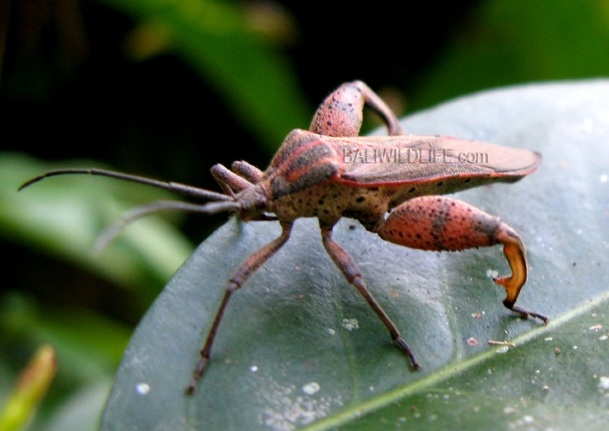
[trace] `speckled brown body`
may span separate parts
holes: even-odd
[[[444,136],[410,135],[404,134],[396,117],[386,104],[360,80],[344,84],[330,94],[315,113],[309,130],[296,129],[287,136],[265,172],[243,161],[234,162],[230,170],[218,163],[211,170],[224,194],[177,183],[160,181],[99,169],[66,169],[48,172],[25,183],[22,188],[49,176],[65,174],[94,174],[142,183],[210,201],[204,204],[164,201],[137,209],[123,220],[123,225],[147,213],[167,209],[174,209],[212,214],[224,211],[234,212],[242,221],[279,221],[283,231],[280,236],[248,257],[230,279],[187,390],[192,393],[208,365],[212,347],[219,325],[232,294],[244,285],[251,275],[287,242],[295,219],[302,217],[319,218],[322,242],[329,255],[350,283],[356,288],[387,328],[394,343],[410,358],[413,368],[420,367],[411,349],[401,336],[396,326],[371,294],[355,262],[332,238],[332,228],[342,216],[356,219],[370,231],[393,243],[423,250],[450,251],[501,244],[513,275],[494,279],[508,292],[503,305],[520,315],[547,321],[546,316],[514,306],[519,293],[527,278],[527,264],[524,246],[517,233],[501,220],[463,202],[438,195],[496,182],[514,182],[535,171],[542,157],[536,152]],[[388,137],[358,137],[365,103],[379,114],[387,126]]]
[[[333,226],[341,217],[348,217],[358,220],[369,230],[373,230],[376,225],[382,221],[389,208],[389,202],[388,189],[379,187],[365,188],[357,188],[340,184],[322,184],[305,189],[294,194],[282,197],[272,204],[273,211],[279,220],[292,221],[301,217],[315,217],[319,219],[321,224],[325,226]]]
[[[257,184],[264,190],[267,204],[266,211],[274,213],[280,221],[291,222],[300,217],[318,217],[324,226],[332,226],[342,217],[349,217],[360,221],[368,230],[375,231],[380,224],[384,222],[386,213],[408,200],[422,196],[444,194],[499,181],[512,182],[535,170],[540,160],[538,154],[527,150],[509,149],[511,158],[504,158],[505,148],[488,143],[436,136],[406,135],[378,137],[337,138],[297,129],[288,136]],[[464,154],[491,154],[495,155],[485,164],[463,163],[458,159]],[[385,154],[385,158],[377,163],[363,156]],[[352,154],[361,154],[357,158]]]

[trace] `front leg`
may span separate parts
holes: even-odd
[[[235,291],[241,288],[254,273],[261,266],[277,252],[288,240],[291,232],[292,227],[292,223],[282,223],[282,232],[280,236],[251,255],[245,260],[233,275],[230,280],[219,308],[214,318],[212,325],[200,354],[200,358],[194,370],[192,379],[186,389],[187,394],[192,395],[195,391],[198,383],[204,374],[209,363],[212,347],[220,324],[230,300]]]
[[[221,164],[215,164],[210,170],[213,177],[227,195],[234,197],[236,193],[251,186],[253,184],[245,178],[229,170]]]
[[[234,194],[243,190],[262,180],[263,172],[256,167],[244,161],[235,161],[231,166],[232,170],[230,170],[221,164],[214,165],[211,169],[211,174],[226,194],[230,196],[234,196]]]
[[[455,251],[469,248],[490,246],[503,243],[503,250],[513,273],[508,277],[498,277],[493,280],[505,288],[507,295],[503,302],[507,308],[524,317],[535,317],[547,324],[548,320],[546,316],[515,306],[519,293],[527,278],[527,263],[524,245],[516,232],[501,220],[461,201],[439,196],[424,196],[409,200],[395,208],[377,230],[380,237],[388,241],[416,249],[442,251]]]

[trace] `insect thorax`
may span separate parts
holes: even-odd
[[[342,217],[350,217],[358,220],[365,226],[370,229],[383,220],[388,208],[391,193],[387,189],[376,187],[367,188],[327,182],[276,199],[273,203],[273,211],[281,221],[292,221],[300,217],[318,217],[322,223],[330,226],[335,224]]]

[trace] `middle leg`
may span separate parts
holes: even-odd
[[[409,357],[414,369],[421,368],[415,357],[410,347],[401,336],[399,331],[396,326],[380,305],[371,294],[358,268],[350,256],[332,238],[332,232],[331,228],[322,228],[322,241],[325,248],[332,259],[344,275],[350,284],[354,286],[365,299],[377,315],[381,320],[388,330],[394,343]]]

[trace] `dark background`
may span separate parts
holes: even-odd
[[[265,166],[270,154],[259,154],[255,139],[223,101],[222,96],[181,58],[168,52],[140,62],[129,59],[125,54],[125,38],[135,25],[134,20],[97,2],[83,2],[71,19],[72,32],[61,31],[68,17],[58,17],[57,2],[40,1],[26,7],[14,4],[10,15],[0,92],[2,99],[3,149],[27,152],[46,159],[82,158],[102,159],[119,169],[146,172],[197,183],[206,179],[208,166],[215,161],[228,163],[237,155]],[[475,1],[450,2],[440,8],[437,3],[397,8],[395,2],[382,1],[366,12],[352,6],[329,8],[327,2],[310,1],[306,2],[279,2],[296,22],[295,34],[282,43],[280,50],[289,61],[307,100],[293,101],[312,110],[333,89],[346,80],[362,79],[375,89],[394,88],[406,96],[426,72],[457,26],[463,26]],[[226,144],[213,147],[213,158],[208,147],[213,141]],[[286,132],[295,127],[307,128],[307,124],[286,125]]]
[[[272,155],[226,103],[210,82],[203,78],[180,56],[167,51],[144,61],[135,61],[126,54],[125,41],[137,22],[118,11],[96,2],[74,3],[71,8],[61,2],[43,1],[39,2],[13,2],[8,23],[0,92],[2,112],[2,150],[22,152],[47,160],[82,159],[98,160],[117,170],[217,189],[208,169],[215,163],[229,164],[236,159],[247,160],[263,169]],[[475,1],[451,2],[438,11],[438,4],[423,3],[413,7],[396,9],[396,2],[376,2],[369,12],[355,6],[330,8],[326,2],[283,2],[284,12],[295,21],[295,27],[280,45],[280,50],[292,65],[306,100],[294,100],[312,114],[316,106],[332,90],[346,80],[361,79],[377,90],[391,89],[402,102],[422,78],[457,26],[464,26]],[[65,286],[77,285],[119,294],[102,280],[96,280],[76,269],[68,271],[63,262],[52,260],[26,245],[3,244],[4,255],[11,257],[10,285],[19,284],[43,300],[63,304],[67,301],[94,302],[105,311],[134,325],[140,316],[116,305],[116,297],[111,295],[105,300],[90,292],[86,295],[66,291]],[[197,216],[188,218],[183,228],[194,243],[201,241],[223,218],[204,223]],[[294,127],[307,128],[306,124],[285,124],[285,135]],[[57,289],[48,288],[49,275],[57,279]],[[23,283],[23,274],[28,274],[29,282]]]

